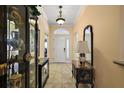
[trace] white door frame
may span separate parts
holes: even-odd
[[[53,54],[54,54],[54,62],[56,62],[55,57],[56,57],[54,53],[55,53],[56,45],[55,45],[55,39],[59,39],[59,38],[62,38],[65,39],[65,51],[66,53],[65,53],[65,59],[64,58],[62,62],[64,61],[64,62],[69,62],[69,59],[70,59],[70,33],[67,31],[67,35],[66,32],[62,31],[59,33],[56,32],[56,34],[54,34],[54,44],[53,44],[54,45],[53,48],[54,50],[53,49],[54,53]],[[69,40],[69,43],[67,47],[67,40]],[[67,58],[67,48],[68,48],[68,58]],[[63,35],[62,32],[64,33]],[[63,51],[64,51],[64,48]],[[61,34],[60,34],[61,33]]]

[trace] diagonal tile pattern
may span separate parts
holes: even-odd
[[[50,73],[49,78],[45,86],[45,88],[75,88],[75,80],[72,76],[71,70],[72,68],[71,64],[67,63],[51,63],[49,67],[50,67],[50,71],[49,69]]]

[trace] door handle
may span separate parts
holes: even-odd
[[[64,53],[66,51],[65,47],[64,49]]]

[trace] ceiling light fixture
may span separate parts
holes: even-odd
[[[60,16],[56,19],[56,21],[59,25],[63,25],[65,21],[64,17],[63,19],[62,16],[62,9],[61,11],[62,7],[63,6],[59,6],[59,10],[60,8],[59,12]]]

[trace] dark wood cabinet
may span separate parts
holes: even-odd
[[[72,63],[72,74],[76,81],[75,86],[76,84],[77,89],[80,83],[85,84],[90,84],[92,88],[94,87],[93,80],[93,67],[86,65],[88,66],[84,67],[80,66],[78,61],[73,60]]]
[[[29,43],[28,34],[29,33],[28,26],[28,20],[27,22],[28,14],[27,8],[26,6],[6,5],[4,6],[0,6],[0,12],[1,10],[0,19],[0,82],[3,82],[0,85],[0,87],[11,87],[10,80],[13,74],[22,74],[22,86],[20,87],[28,87],[28,68],[27,64],[23,59],[23,55],[29,51],[29,46],[28,41]]]

